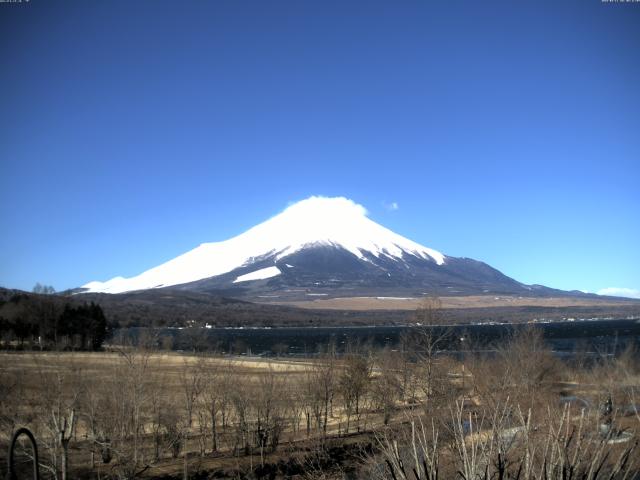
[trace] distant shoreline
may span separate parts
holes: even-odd
[[[576,319],[572,318],[557,320],[547,319],[533,320],[525,322],[499,322],[491,321],[464,323],[445,323],[428,325],[424,325],[419,323],[368,325],[304,326],[281,326],[277,327],[267,326],[237,326],[217,327],[209,325],[194,327],[205,330],[218,330],[227,331],[232,330],[245,331],[260,330],[258,331],[281,330],[289,329],[292,330],[299,330],[310,329],[314,330],[325,329],[371,329],[394,328],[441,328],[475,326],[509,326],[540,325],[589,322],[628,321],[633,321],[640,322],[640,315],[623,318],[604,317],[582,318]],[[157,327],[161,329],[181,331],[192,327]],[[137,327],[140,328],[155,328],[153,327]]]
[[[528,297],[512,295],[493,295],[447,296],[438,296],[442,309],[462,309],[508,307],[585,307],[625,306],[637,304],[640,311],[640,300],[610,297],[594,298],[587,298],[563,296],[559,297]],[[354,310],[358,311],[385,310],[414,310],[420,307],[424,297],[361,296],[348,297],[320,298],[315,297],[307,300],[255,301],[254,303],[269,305],[291,306],[308,309],[331,310]]]

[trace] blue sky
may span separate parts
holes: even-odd
[[[599,0],[360,2],[328,1],[116,1],[102,2],[33,0],[20,3],[0,3],[0,286],[30,290],[37,281],[61,290],[93,281],[137,274],[207,241],[224,240],[281,211],[290,202],[314,195],[345,196],[366,206],[374,220],[418,242],[451,255],[481,259],[522,282],[593,291],[609,287],[640,288],[640,4],[603,3]]]

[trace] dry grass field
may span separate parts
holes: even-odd
[[[437,351],[438,339],[427,334],[397,351],[353,351],[339,357],[329,352],[319,358],[299,360],[208,356],[158,352],[133,348],[101,353],[50,352],[0,353],[0,442],[4,451],[11,431],[25,425],[35,433],[40,448],[42,478],[132,479],[137,478],[346,478],[431,478],[435,467],[443,479],[462,470],[471,479],[488,467],[493,477],[527,467],[528,476],[503,478],[540,478],[533,473],[542,464],[581,471],[602,460],[606,475],[576,478],[637,478],[638,441],[640,414],[629,407],[640,404],[640,369],[638,355],[630,351],[616,359],[606,358],[590,364],[576,358],[571,364],[561,362],[546,349],[539,334],[533,330],[517,335],[490,356],[450,357]],[[403,465],[413,464],[419,455],[416,474],[402,471]],[[21,458],[28,459],[29,450],[25,448]],[[611,412],[602,411],[609,401]],[[563,478],[553,473],[544,478]],[[475,458],[473,465],[464,459]]]
[[[552,297],[546,298],[511,296],[507,295],[498,296],[493,295],[477,296],[445,296],[439,297],[442,309],[461,309],[529,306],[538,307],[602,307],[627,305],[631,302],[627,300],[618,300],[606,297],[601,299],[570,297]],[[293,306],[310,309],[367,311],[372,310],[403,310],[412,311],[420,307],[424,299],[417,297],[351,297],[322,299],[318,297],[304,301],[276,302],[262,302],[266,303]]]
[[[300,443],[303,451],[308,449],[307,443],[345,433],[345,416],[337,404],[324,412],[320,403],[321,364],[317,362],[235,357],[211,357],[141,351],[129,349],[118,352],[101,353],[65,352],[0,353],[2,442],[6,444],[10,432],[21,425],[29,425],[38,439],[46,466],[44,474],[54,479],[53,470],[61,472],[61,445],[56,445],[54,424],[75,414],[75,426],[69,431],[68,470],[91,478],[91,471],[119,478],[134,476],[155,477],[165,474],[180,474],[185,467],[182,456],[187,458],[187,469],[250,469],[274,455],[278,442],[293,445]],[[102,466],[99,456],[104,443],[109,443],[115,460]],[[303,405],[302,397],[315,394],[314,404]],[[125,464],[133,462],[140,472],[128,471]],[[340,367],[341,361],[333,359],[330,373]],[[327,393],[323,405],[327,406],[330,399]],[[264,442],[254,438],[262,433]],[[213,417],[219,425],[212,426]],[[375,421],[374,414],[367,421]]]

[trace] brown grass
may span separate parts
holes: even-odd
[[[442,308],[449,309],[506,307],[521,307],[525,306],[548,307],[599,307],[629,305],[629,300],[616,300],[608,298],[600,299],[564,297],[539,298],[502,295],[478,295],[476,296],[462,296],[440,297]],[[355,310],[359,311],[372,310],[415,310],[420,306],[423,299],[419,297],[412,298],[394,297],[346,297],[342,298],[318,299],[301,301],[281,302],[267,302],[271,304],[286,305],[310,309],[345,310]]]
[[[455,358],[436,359],[434,363],[432,398],[426,400],[424,388],[419,387],[415,396],[393,397],[390,418],[393,428],[400,428],[409,413],[434,419],[439,422],[450,415],[451,405],[464,404],[465,414],[491,408],[492,403],[511,402],[525,412],[530,409],[537,414],[546,412],[549,405],[557,408],[561,392],[591,399],[594,406],[599,405],[603,397],[611,391],[617,404],[624,405],[631,400],[621,393],[621,386],[637,388],[639,378],[635,354],[630,353],[627,360],[619,359],[615,369],[604,367],[582,372],[570,372],[553,362],[550,369],[546,352],[536,350],[535,338],[513,341],[508,349],[501,350],[496,357],[466,359],[464,368]],[[166,399],[169,409],[184,415],[183,384],[181,380],[198,369],[218,367],[231,372],[231,388],[243,384],[251,402],[259,395],[265,380],[274,376],[283,381],[276,392],[275,401],[284,403],[287,398],[303,403],[311,401],[304,395],[305,379],[321,377],[307,377],[306,373],[316,367],[329,364],[329,360],[286,360],[239,357],[201,357],[187,354],[148,352],[148,368],[144,378],[149,380],[147,396],[161,396]],[[54,352],[0,353],[0,380],[17,379],[22,386],[21,395],[24,402],[17,411],[23,419],[32,418],[32,424],[37,428],[39,419],[46,418],[48,404],[36,401],[46,396],[42,381],[43,376],[64,373],[69,379],[80,369],[85,379],[93,379],[90,385],[98,390],[104,382],[106,390],[126,384],[116,375],[125,355],[134,351],[94,353],[58,353]],[[376,387],[383,387],[388,380],[390,389],[378,389],[383,394],[392,391],[396,381],[401,382],[403,363],[398,361],[397,352],[375,352],[366,399],[362,404],[363,418],[358,424],[364,431],[383,430],[383,396],[376,394]],[[257,464],[260,458],[255,447],[249,457],[232,450],[233,423],[218,452],[198,457],[199,420],[195,417],[193,424],[187,431],[189,437],[188,454],[189,472],[201,469],[249,469]],[[306,434],[303,422],[298,430],[285,423],[278,453],[269,456],[267,462],[293,457],[318,444],[323,433],[318,429]],[[346,418],[337,381],[326,433],[342,443],[348,439],[337,438],[344,428]],[[82,421],[72,444],[71,459],[75,468],[87,467],[90,442],[84,436],[89,433],[86,422]],[[150,477],[162,474],[180,474],[184,458],[170,458],[166,450],[147,472]],[[151,417],[142,420],[144,433],[140,440],[148,454],[152,444]],[[423,384],[426,373],[426,358],[421,365],[409,365],[407,372]],[[637,430],[640,417],[621,418],[617,426]],[[336,377],[348,363],[346,358],[331,359],[336,368]],[[291,406],[283,406],[284,419],[291,419]],[[537,384],[531,384],[532,378],[540,378]]]

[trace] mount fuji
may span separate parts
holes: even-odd
[[[524,285],[482,262],[466,258],[451,257],[401,236],[371,220],[365,208],[346,198],[311,197],[292,205],[274,217],[229,240],[203,244],[180,256],[131,278],[116,277],[105,282],[93,281],[78,289],[83,292],[118,293],[154,289],[184,290],[219,294],[254,300],[277,299],[288,300],[315,297],[342,297],[364,295],[404,295],[419,296],[431,293],[441,295],[474,295],[515,294],[525,296],[543,296],[569,293],[538,286]]]

